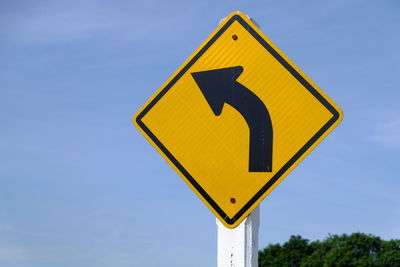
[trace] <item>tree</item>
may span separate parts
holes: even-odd
[[[342,266],[372,266],[400,266],[400,240],[395,240],[385,241],[378,237],[361,233],[354,233],[350,235],[329,235],[324,241],[316,241],[310,242],[300,236],[292,236],[284,245],[276,244],[270,245],[263,250],[259,252],[259,267],[281,266],[284,267],[317,267],[321,266],[325,267]]]

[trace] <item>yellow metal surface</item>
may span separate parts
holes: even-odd
[[[236,227],[341,120],[342,114],[339,107],[331,100],[264,35],[246,16],[239,12],[234,12],[228,17],[137,113],[134,118],[134,123],[147,139],[164,157],[190,187],[203,201],[223,224],[230,228]],[[249,172],[249,128],[241,114],[231,106],[225,103],[220,117],[214,114],[191,74],[197,72],[224,68],[242,65],[244,71],[236,80],[253,92],[266,106],[270,115],[273,129],[273,143],[272,172]]]

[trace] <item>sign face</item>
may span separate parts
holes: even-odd
[[[166,82],[138,112],[134,119],[134,123],[141,132],[160,153],[225,226],[234,228],[267,196],[342,119],[341,110],[296,66],[241,12],[233,12]]]

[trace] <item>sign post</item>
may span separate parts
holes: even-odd
[[[216,218],[217,230],[217,236],[218,240],[217,247],[217,267],[258,267],[258,244],[259,222],[259,207],[256,207],[251,213],[238,227],[231,229],[226,227]]]

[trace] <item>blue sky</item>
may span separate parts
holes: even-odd
[[[387,239],[400,237],[400,182],[399,178],[400,146],[400,34],[400,3],[396,1],[215,1],[2,1],[0,6],[0,265],[12,267],[29,266],[119,267],[130,266],[190,266],[195,267],[216,266],[216,233],[215,218],[172,169],[131,124],[132,116],[145,102],[218,25],[219,20],[235,10],[240,10],[254,18],[261,26],[261,30],[344,110],[344,121],[261,204],[260,247],[287,240],[294,233],[313,240],[336,234],[358,231],[375,234]]]

